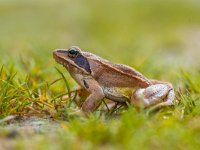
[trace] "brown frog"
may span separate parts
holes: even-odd
[[[174,98],[175,96],[173,86],[169,83],[149,79],[134,69],[128,66],[120,64],[115,64],[108,61],[94,54],[87,52],[82,51],[79,47],[73,46],[68,49],[58,49],[53,52],[53,56],[58,63],[63,65],[68,71],[74,80],[85,90],[90,94],[83,103],[81,108],[84,113],[89,113],[95,111],[100,105],[103,99],[106,98],[120,103],[129,102],[136,107],[142,107],[146,108],[152,106],[160,107],[161,106],[170,106],[174,105]]]

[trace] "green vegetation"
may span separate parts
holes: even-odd
[[[83,1],[65,0],[46,0],[42,1],[34,0],[25,1],[5,0],[0,0],[0,116],[0,140],[1,148],[6,149],[109,149],[198,149],[200,145],[200,72],[199,68],[200,60],[199,42],[200,34],[200,2],[196,0],[170,0],[166,1],[154,0],[127,0],[95,1],[89,0]],[[77,45],[84,49],[114,62],[126,64],[135,68],[148,77],[173,83],[176,90],[176,99],[177,105],[173,108],[167,108],[154,112],[147,110],[137,112],[133,106],[117,114],[110,115],[106,112],[97,111],[88,118],[68,115],[78,109],[72,100],[76,93],[77,85],[69,75],[66,70],[55,62],[52,57],[52,51],[57,48],[67,48],[73,45]],[[34,116],[38,116],[36,120],[42,119],[41,124],[34,122],[29,127],[26,123]],[[40,131],[30,127],[35,125],[41,127]]]

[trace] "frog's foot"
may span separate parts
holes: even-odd
[[[170,106],[174,105],[174,96],[175,98],[174,90],[172,85],[167,83],[162,83],[164,84],[155,84],[150,86],[146,88],[137,89],[133,95],[132,94],[131,100],[131,104],[132,104],[136,107],[142,108],[140,107],[146,108],[152,106],[159,107],[166,106]]]

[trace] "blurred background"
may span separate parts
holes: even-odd
[[[150,78],[157,78],[161,80],[169,80],[172,82],[176,80],[176,75],[182,68],[192,70],[200,67],[200,0],[170,0],[166,1],[158,0],[103,0],[99,1],[89,0],[45,0],[41,1],[37,0],[0,0],[0,64],[9,65],[14,65],[20,74],[26,73],[31,70],[31,73],[39,74],[44,75],[44,78],[51,74],[54,66],[56,65],[52,57],[52,50],[59,48],[67,48],[73,45],[79,46],[84,50],[94,53],[113,62],[127,64],[137,69]],[[25,67],[21,64],[29,64]],[[52,75],[50,79],[56,78]]]
[[[200,111],[199,99],[200,87],[200,0],[95,0],[0,0],[0,141],[1,149],[7,144],[9,150],[14,141],[10,140],[16,138],[17,148],[12,149],[28,149],[53,149],[59,147],[63,150],[72,145],[76,149],[86,149],[91,146],[101,144],[100,150],[108,147],[112,148],[115,144],[118,149],[163,149],[174,147],[177,149],[199,149],[200,125],[199,113]],[[120,118],[112,118],[113,111],[109,112],[112,115],[105,120],[106,116],[102,115],[102,119],[98,117],[98,110],[96,116],[99,119],[92,118],[87,121],[79,118],[77,120],[69,119],[69,113],[75,111],[73,105],[69,98],[62,98],[67,92],[77,89],[77,85],[74,80],[70,77],[65,68],[55,62],[52,56],[52,50],[59,48],[68,48],[73,45],[79,46],[82,49],[96,54],[115,63],[120,63],[128,65],[138,70],[147,77],[170,82],[174,85],[176,92],[176,100],[181,102],[173,111],[167,110],[154,115],[147,115],[144,110],[137,114],[131,109]],[[14,122],[7,126],[8,132],[2,126],[3,118],[10,115],[27,116],[20,123]],[[61,119],[61,122],[51,122],[48,120],[42,124],[42,116],[46,117],[50,116],[56,119]],[[59,74],[55,67],[63,72],[70,86],[61,80],[62,73]],[[30,126],[37,135],[29,134]],[[28,116],[41,115],[40,119]],[[54,135],[54,129],[60,130]],[[43,134],[42,130],[46,130],[48,134]],[[23,128],[25,134],[27,135],[23,137]],[[3,135],[6,131],[7,135]],[[6,137],[4,141],[2,137]]]

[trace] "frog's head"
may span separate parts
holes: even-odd
[[[56,61],[60,64],[61,64],[68,69],[71,67],[75,67],[77,69],[84,71],[85,73],[89,73],[90,74],[91,72],[89,63],[87,59],[83,54],[80,48],[76,46],[73,46],[68,49],[57,49],[53,52],[53,56]]]

